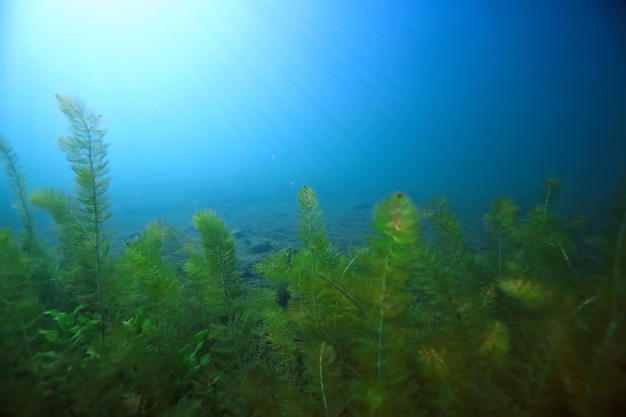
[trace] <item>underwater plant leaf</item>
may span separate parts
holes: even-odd
[[[22,395],[26,393],[35,397],[41,394],[41,387],[34,383],[28,384],[22,387],[23,392],[19,394],[21,381],[37,381],[37,376],[33,372],[35,357],[38,352],[41,333],[40,328],[43,316],[43,308],[33,291],[31,265],[30,259],[23,254],[12,240],[10,230],[0,228],[0,366],[0,410],[8,414],[15,395]]]
[[[311,252],[311,263],[308,267],[313,270],[317,270],[320,266],[333,263],[337,254],[331,245],[326,235],[325,227],[323,223],[323,217],[319,207],[317,196],[314,190],[303,184],[297,195],[297,200],[299,208],[298,236],[303,247]]]
[[[7,176],[8,183],[14,194],[17,201],[15,206],[23,226],[24,232],[23,248],[29,253],[35,244],[35,235],[34,224],[32,209],[29,202],[27,185],[25,176],[21,170],[21,166],[17,155],[13,150],[11,146],[0,133],[0,162],[4,165],[4,169]]]
[[[198,358],[201,349],[204,345],[207,339],[208,330],[204,329],[196,333],[178,352],[179,360],[184,369],[185,369],[184,374],[185,379],[189,379],[202,368],[209,364],[211,360],[211,353],[202,355]]]
[[[349,261],[332,246],[325,233],[322,216],[315,192],[309,186],[303,186],[298,193],[297,198],[300,216],[298,224],[299,247],[285,249],[272,254],[257,265],[255,269],[270,282],[280,285],[283,283],[281,299],[287,302],[287,307],[292,313],[291,317],[304,333],[314,332],[318,340],[332,344],[337,336],[339,323],[351,316],[354,306],[358,307],[345,285],[346,272],[354,261]],[[285,298],[285,287],[288,294]]]
[[[266,339],[272,354],[271,362],[266,363],[265,366],[269,366],[273,374],[286,379],[292,384],[296,382],[301,374],[300,351],[296,327],[293,322],[289,313],[278,306],[272,306],[261,311],[264,321],[264,331],[267,331]]]
[[[294,249],[289,248],[277,251],[266,256],[258,263],[254,267],[255,271],[261,275],[267,280],[272,283],[277,284],[284,282],[288,282],[290,279],[289,275],[293,266],[292,262],[296,254]]]
[[[355,399],[369,415],[400,415],[407,411],[405,405],[410,403],[403,385],[409,376],[408,371],[403,364],[407,359],[404,355],[406,336],[400,329],[405,321],[403,317],[411,301],[408,280],[419,259],[417,209],[405,194],[395,193],[378,204],[374,211],[373,229],[377,234],[368,240],[369,252],[364,256],[368,271],[355,288],[355,297],[364,308],[371,319],[363,321],[363,333],[353,353],[359,367],[360,381],[355,381],[353,387]]]
[[[31,196],[31,201],[51,214],[59,229],[59,239],[62,244],[64,279],[66,285],[79,303],[83,303],[86,308],[102,318],[106,315],[109,294],[107,290],[111,283],[111,266],[107,263],[111,232],[103,227],[110,218],[108,188],[109,183],[107,153],[108,146],[103,140],[106,131],[102,124],[102,117],[93,113],[80,99],[57,94],[57,104],[69,121],[72,135],[58,139],[58,147],[64,154],[74,174],[75,191],[73,196],[51,190],[35,191]],[[105,320],[101,320],[103,344],[105,332]]]
[[[344,380],[342,380],[336,351],[334,347],[323,342],[318,345],[309,346],[304,358],[305,374],[306,379],[309,383],[308,391],[309,397],[313,401],[311,415],[322,415],[326,417],[341,415],[342,411],[346,403],[346,385]]]
[[[324,248],[325,238],[322,222],[322,215],[319,209],[319,205],[316,194],[310,187],[303,185],[297,195],[297,199],[299,206],[300,223],[298,229],[300,241],[306,246],[310,248],[315,247],[315,250],[320,250]]]
[[[210,351],[224,373],[231,372],[231,377],[235,378],[245,371],[255,355],[250,344],[255,338],[254,329],[259,320],[259,312],[254,308],[253,304],[262,300],[244,292],[242,283],[237,273],[235,251],[235,242],[231,232],[221,218],[211,210],[201,210],[193,216],[192,223],[200,235],[199,246],[191,251],[185,270],[195,282],[204,300],[205,312],[209,325],[208,337],[211,341]],[[218,385],[228,384],[230,379],[225,377]]]
[[[516,227],[519,208],[511,198],[498,198],[492,203],[490,212],[483,217],[485,224],[490,228],[497,232],[504,233],[511,233],[514,228]]]
[[[137,284],[137,288],[142,306],[147,316],[154,321],[158,321],[164,325],[167,332],[174,329],[168,329],[175,316],[175,311],[180,302],[180,286],[172,268],[164,259],[162,253],[163,231],[157,223],[150,223],[138,239],[128,244],[126,248],[125,259],[130,273]]]
[[[573,263],[578,259],[578,246],[575,241],[576,234],[587,224],[586,217],[578,216],[565,220],[554,210],[561,183],[555,179],[549,179],[545,181],[541,194],[543,200],[530,210],[516,229],[514,236],[517,243],[517,252],[514,257],[516,261],[523,259],[527,270],[537,275],[544,275],[548,279],[552,279],[556,276],[564,277],[571,274]],[[546,271],[551,271],[551,277],[547,276]]]
[[[379,329],[384,328],[384,319],[396,316],[403,312],[411,298],[406,294],[407,286],[407,281],[418,260],[417,238],[418,234],[416,208],[406,195],[398,193],[386,199],[375,208],[374,213],[373,229],[378,234],[368,240],[370,251],[365,257],[365,261],[370,267],[367,285],[371,290],[366,294],[368,307],[370,311],[369,315],[379,322]],[[382,338],[383,334],[378,334],[378,338]]]
[[[86,246],[94,244],[90,240],[90,235],[86,233],[78,219],[78,204],[72,196],[63,192],[48,188],[36,190],[30,194],[30,200],[34,205],[47,211],[53,218],[57,226],[60,243],[63,256],[63,264],[67,266],[77,263],[85,254]]]
[[[441,263],[447,268],[451,268],[451,272],[457,276],[456,281],[457,285],[467,285],[471,280],[470,274],[473,268],[473,258],[467,253],[463,233],[459,222],[452,212],[448,202],[444,199],[440,199],[434,203],[431,210],[434,214],[429,217],[430,224],[432,225],[436,236],[436,247],[438,250]]]
[[[200,235],[203,253],[206,257],[207,265],[209,267],[208,274],[220,276],[222,282],[229,278],[233,278],[236,272],[235,246],[235,242],[231,232],[227,229],[223,220],[216,214],[209,210],[204,210],[195,214],[192,221],[194,226]]]
[[[102,126],[102,116],[96,114],[85,106],[81,100],[66,95],[57,95],[57,101],[60,109],[70,121],[72,136],[59,138],[58,143],[59,148],[64,154],[75,174],[76,198],[80,203],[83,222],[86,228],[91,229],[97,259],[99,250],[106,240],[101,225],[109,219],[109,200],[106,194],[110,180],[107,156],[108,146],[103,140],[107,130]]]
[[[211,210],[203,210],[198,212],[193,216],[192,223],[200,235],[200,247],[198,251],[192,252],[185,266],[185,270],[202,286],[208,305],[218,309],[217,315],[222,314],[232,318],[236,313],[233,309],[233,299],[240,295],[240,287],[237,281],[235,250],[235,242],[230,232],[221,218]]]

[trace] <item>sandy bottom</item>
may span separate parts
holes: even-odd
[[[298,204],[294,201],[258,203],[243,205],[210,208],[224,219],[229,229],[233,231],[236,242],[237,255],[240,268],[246,275],[252,274],[252,267],[265,256],[280,249],[299,246],[297,235],[298,215]],[[320,202],[328,238],[335,247],[344,252],[353,247],[365,245],[367,237],[373,233],[370,227],[374,202],[352,200],[344,201]],[[114,244],[121,248],[124,242],[136,239],[149,222],[160,220],[180,229],[194,238],[198,236],[190,223],[194,210],[190,209],[166,213],[135,212],[117,213],[111,223],[116,232]],[[469,248],[479,245],[484,228],[481,219],[487,208],[468,205],[457,207],[453,206],[453,211],[462,223],[466,237],[466,242]]]

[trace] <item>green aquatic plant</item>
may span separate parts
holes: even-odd
[[[146,317],[159,324],[165,350],[171,349],[175,338],[180,336],[182,318],[181,305],[183,300],[181,296],[182,288],[179,278],[173,268],[166,260],[163,253],[164,241],[169,229],[158,223],[150,223],[137,240],[127,243],[125,254],[123,258],[122,277],[118,278],[125,283],[118,298],[123,304],[122,309],[130,307],[132,309],[141,308],[144,312]]]
[[[432,240],[424,239],[420,240],[420,262],[417,269],[415,284],[415,291],[419,294],[423,301],[431,310],[431,314],[436,314],[439,325],[454,327],[464,321],[470,320],[473,312],[480,308],[481,304],[477,296],[488,288],[488,275],[481,273],[478,260],[476,256],[468,252],[460,223],[453,213],[446,200],[440,199],[430,204],[426,212],[430,214],[423,219],[434,232]]]
[[[207,347],[212,356],[216,374],[213,384],[216,410],[227,411],[236,415],[245,415],[246,405],[241,403],[238,385],[242,383],[257,356],[257,346],[260,341],[260,335],[255,332],[259,324],[261,314],[259,309],[268,304],[267,293],[262,290],[246,287],[237,270],[234,238],[223,220],[212,210],[202,210],[194,214],[192,221],[194,228],[199,232],[199,241],[189,245],[189,257],[184,266],[184,270],[193,283],[198,298],[192,302],[202,306],[198,312],[201,318],[200,322],[208,329],[207,338]]]
[[[334,250],[324,234],[315,194],[307,187],[300,191],[298,201],[301,213],[299,226],[301,247],[280,251],[265,258],[256,269],[271,282],[286,281],[290,297],[285,309],[266,313],[266,329],[273,352],[272,360],[289,383],[274,400],[284,408],[282,415],[316,415],[409,415],[419,412],[419,403],[414,398],[423,391],[422,406],[446,413],[459,409],[477,384],[486,386],[493,373],[486,370],[506,356],[509,346],[508,330],[503,323],[490,317],[490,306],[483,303],[482,280],[473,257],[466,252],[460,226],[445,203],[438,203],[429,218],[436,239],[433,243],[420,233],[419,221],[426,219],[405,194],[397,193],[382,201],[375,209],[372,227],[376,233],[365,247],[345,256]],[[316,264],[313,259],[327,259]]]
[[[13,206],[16,210],[20,218],[22,225],[22,247],[25,252],[37,252],[37,241],[33,215],[33,209],[28,198],[28,189],[25,175],[21,170],[21,166],[17,155],[13,150],[10,144],[0,135],[0,161],[4,165],[4,169],[7,176],[8,182],[16,198],[16,204]]]
[[[25,256],[11,240],[11,234],[8,230],[0,229],[0,394],[0,414],[7,415],[34,416],[42,413],[46,406],[42,399],[43,395],[42,378],[33,370],[38,352],[43,308],[33,291],[29,258]]]
[[[580,293],[575,300],[576,304],[571,308],[567,355],[559,364],[559,369],[563,383],[563,391],[567,393],[569,404],[580,415],[588,416],[603,415],[623,415],[626,411],[623,395],[626,389],[626,298],[626,180],[619,190],[613,207],[609,216],[607,229],[596,241],[595,245],[601,254],[597,269],[590,271],[592,275],[582,282],[586,291]]]
[[[326,341],[334,345],[332,338],[337,336],[338,323],[341,319],[340,315],[345,315],[345,300],[340,299],[332,284],[347,285],[341,281],[349,276],[338,271],[349,269],[347,260],[339,254],[327,238],[323,218],[315,192],[305,184],[298,192],[297,199],[299,209],[298,236],[300,244],[298,248],[284,249],[265,258],[256,266],[256,270],[270,282],[275,284],[286,283],[289,295],[287,308],[292,312],[293,322],[300,330],[309,334],[314,333],[319,341]]]
[[[242,289],[238,279],[235,254],[235,242],[230,231],[226,227],[222,219],[209,209],[197,212],[193,217],[192,223],[200,235],[200,242],[199,247],[192,251],[185,267],[186,272],[193,278],[201,282],[203,294],[206,298],[206,303],[211,306],[215,315],[222,317],[228,322],[234,319],[237,314],[235,300],[241,296]]]
[[[13,191],[16,201],[13,205],[19,216],[22,224],[22,229],[19,235],[23,252],[29,256],[32,264],[32,284],[43,303],[53,303],[56,294],[56,290],[53,279],[56,268],[53,261],[42,244],[36,230],[34,219],[34,209],[28,197],[28,188],[25,174],[21,171],[21,167],[18,156],[13,150],[10,144],[0,135],[0,161],[4,166],[9,185]]]
[[[299,208],[298,236],[300,241],[303,246],[310,254],[310,261],[309,270],[315,270],[318,268],[322,268],[326,265],[332,266],[337,254],[333,249],[326,235],[325,227],[322,214],[320,210],[316,193],[309,186],[303,185],[297,195],[297,200]]]
[[[31,196],[31,201],[36,205],[48,211],[53,217],[58,227],[63,257],[61,264],[63,271],[63,283],[78,303],[83,304],[85,308],[102,318],[102,338],[104,342],[106,306],[111,273],[107,260],[111,232],[105,228],[105,224],[110,217],[108,187],[110,182],[107,152],[108,145],[104,143],[105,130],[102,124],[102,116],[86,108],[81,100],[67,96],[58,95],[57,100],[59,108],[70,122],[71,136],[58,139],[58,146],[65,155],[74,174],[75,190],[74,196],[50,189],[35,191]]]
[[[196,232],[187,236],[164,222],[150,223],[137,239],[127,242],[120,258],[109,255],[110,231],[105,227],[109,218],[107,150],[100,118],[75,99],[58,97],[60,108],[70,120],[73,136],[58,142],[75,174],[76,190],[71,194],[50,189],[33,192],[31,199],[50,213],[58,226],[59,258],[46,261],[25,242],[25,231],[19,246],[8,231],[0,230],[0,415],[121,416],[148,415],[311,416],[470,415],[487,416],[567,415],[585,417],[624,415],[623,394],[626,389],[626,188],[620,191],[606,234],[596,239],[597,248],[588,248],[580,234],[585,219],[562,217],[556,209],[561,183],[555,179],[545,180],[536,206],[524,211],[508,198],[497,199],[484,217],[484,244],[468,246],[460,223],[447,201],[440,199],[420,209],[403,193],[394,193],[376,205],[366,246],[343,253],[328,238],[317,195],[309,186],[301,187],[296,197],[299,211],[297,245],[268,255],[254,268],[265,280],[244,281],[239,273],[234,236],[220,217],[210,210],[197,211],[192,220]],[[24,212],[26,188],[16,155],[6,143],[0,142],[7,173],[25,229],[32,226],[32,211]],[[42,264],[48,264],[65,289],[47,311],[40,302],[35,278]]]
[[[415,355],[404,360],[417,383],[421,382],[422,406],[436,413],[455,414],[463,410],[471,414],[492,413],[506,397],[498,395],[503,400],[484,403],[475,400],[479,397],[489,396],[493,380],[498,378],[498,369],[505,361],[509,351],[510,341],[506,324],[494,316],[494,284],[482,257],[467,250],[461,226],[446,200],[438,199],[418,212],[417,217],[430,233],[418,234],[415,249],[416,256],[405,291],[413,297],[407,308],[402,329],[414,335],[407,344],[415,346]]]
[[[411,295],[409,291],[409,280],[419,258],[417,209],[406,195],[397,192],[381,202],[374,210],[373,228],[376,234],[367,242],[369,250],[364,259],[368,270],[355,287],[355,297],[363,307],[367,315],[362,322],[362,331],[353,350],[354,359],[357,363],[358,375],[352,382],[352,389],[355,405],[364,414],[373,416],[404,415],[413,411],[410,398],[414,389],[408,381],[412,380],[411,369],[406,366],[409,362],[405,348],[410,343],[410,339],[401,329],[408,324],[407,310],[411,303]]]
[[[205,316],[211,324],[212,328],[211,337],[225,346],[226,350],[231,354],[236,366],[242,362],[242,350],[243,343],[237,322],[242,316],[243,289],[236,269],[235,242],[230,231],[220,217],[210,210],[202,210],[195,214],[192,221],[194,226],[200,235],[199,245],[191,251],[189,258],[185,266],[185,271],[197,283],[202,299],[203,304],[209,308],[205,310]]]
[[[85,367],[89,360],[97,361],[100,355],[93,347],[93,342],[97,340],[100,327],[100,320],[86,316],[82,311],[82,306],[79,306],[69,313],[56,310],[49,310],[44,313],[49,319],[50,327],[40,330],[45,340],[40,353],[36,356],[37,360],[36,371],[42,376],[48,386],[69,389],[61,395],[71,396],[71,390],[77,388],[77,382],[73,379],[77,376],[63,371],[67,369],[74,369],[78,372]]]
[[[560,185],[559,180],[549,179],[544,182],[538,203],[525,213],[519,210],[510,199],[502,199],[495,202],[490,213],[484,217],[493,261],[491,270],[495,271],[497,289],[500,295],[497,306],[498,313],[506,323],[510,334],[512,359],[509,364],[507,382],[513,403],[532,413],[540,413],[556,406],[567,408],[564,404],[568,404],[580,415],[586,415],[568,394],[586,372],[577,363],[590,354],[580,350],[580,346],[590,346],[593,342],[589,334],[583,337],[586,343],[581,343],[572,337],[584,323],[584,316],[592,306],[591,285],[581,264],[578,234],[586,222],[584,218],[578,217],[564,220],[556,211],[556,202]]]
[[[360,252],[356,252],[350,257],[343,256],[336,250],[327,238],[316,194],[310,187],[304,186],[299,190],[297,197],[299,212],[298,230],[299,246],[279,251],[263,259],[254,269],[279,290],[285,286],[288,293],[286,304],[266,306],[262,314],[266,336],[267,350],[262,353],[266,358],[262,368],[267,377],[276,380],[283,389],[269,394],[279,406],[281,415],[311,415],[317,411],[322,415],[336,415],[345,407],[348,393],[348,381],[337,371],[343,367],[352,343],[350,339],[355,323],[353,319],[355,314],[361,314],[350,292]],[[320,380],[320,365],[322,372]]]

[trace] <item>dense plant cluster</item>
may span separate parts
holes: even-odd
[[[554,211],[560,185],[556,179],[545,180],[538,205],[524,212],[508,198],[496,200],[483,219],[486,232],[483,246],[468,250],[460,225],[444,199],[419,209],[401,192],[382,200],[373,211],[372,234],[365,246],[342,252],[329,241],[315,191],[304,185],[297,194],[299,247],[274,251],[255,267],[260,280],[242,280],[238,272],[234,238],[222,219],[210,210],[197,211],[191,220],[198,235],[190,236],[163,222],[150,223],[136,241],[128,242],[120,256],[110,255],[113,233],[107,226],[109,213],[107,145],[101,119],[76,98],[58,96],[59,106],[70,122],[72,135],[58,141],[76,177],[73,194],[47,189],[29,193],[17,156],[6,141],[0,137],[0,154],[24,229],[15,237],[8,229],[0,230],[0,414],[15,416],[480,416],[605,416],[626,414],[626,213],[626,189],[621,193],[605,235],[586,245],[581,237],[585,222],[581,218],[564,219]],[[33,205],[45,210],[56,220],[57,246],[42,246],[33,223]]]

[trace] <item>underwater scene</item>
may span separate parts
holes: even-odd
[[[464,0],[410,1],[352,0],[176,0],[6,0],[0,8],[0,416],[229,416],[233,417],[550,416],[625,416],[626,412],[626,3],[616,0],[529,1]]]

